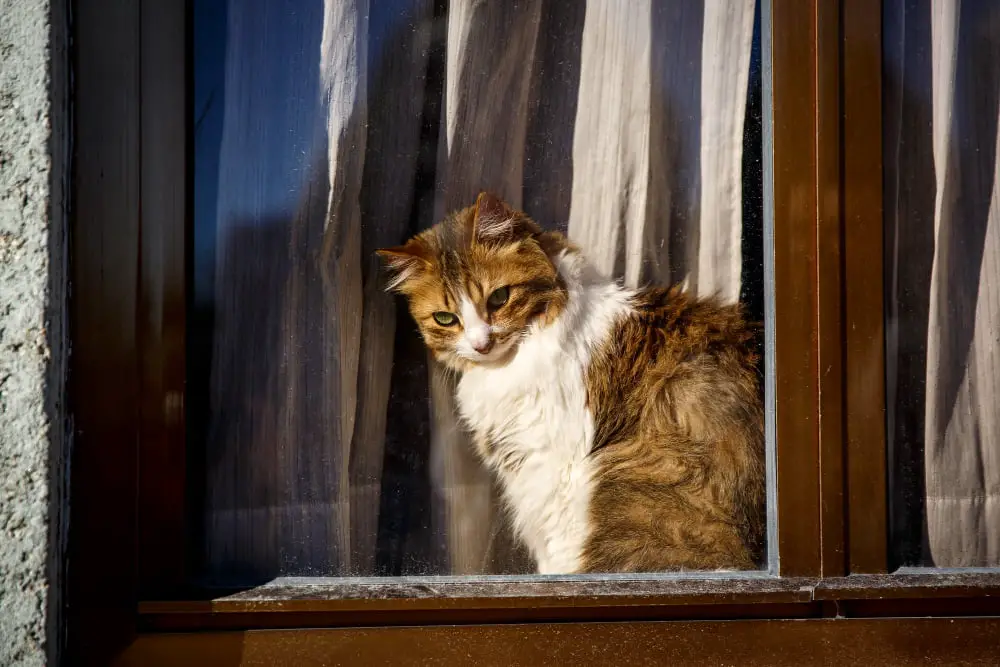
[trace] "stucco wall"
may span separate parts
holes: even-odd
[[[63,202],[66,124],[63,15],[58,0],[0,0],[0,665],[35,665],[57,660],[61,573],[64,428],[62,416],[65,252]]]

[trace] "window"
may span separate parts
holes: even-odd
[[[278,576],[524,574],[536,571],[530,555],[512,533],[491,472],[481,463],[458,416],[448,374],[429,357],[403,301],[385,293],[387,277],[374,250],[402,243],[490,189],[546,227],[566,232],[599,268],[629,284],[687,282],[693,291],[749,301],[750,320],[763,321],[760,15],[753,1],[695,11],[681,3],[665,3],[636,13],[571,4],[477,5],[468,12],[428,2],[375,4],[365,16],[329,3],[196,1],[193,6],[194,56],[193,302],[188,308],[187,476],[196,533],[193,576],[214,584],[263,584]]]
[[[669,644],[678,659],[797,664],[813,659],[942,656],[950,660],[988,660],[998,635],[997,574],[899,570],[900,566],[995,566],[989,509],[933,518],[929,463],[969,464],[944,482],[988,470],[993,413],[982,399],[992,347],[972,334],[973,367],[949,357],[934,369],[962,369],[957,396],[978,400],[977,440],[965,438],[965,420],[944,429],[953,456],[935,457],[911,426],[927,417],[906,386],[927,386],[902,320],[921,316],[912,295],[945,288],[940,240],[930,261],[905,211],[922,212],[936,170],[912,92],[951,82],[912,73],[932,57],[908,31],[926,38],[929,8],[908,2],[651,2],[647,13],[593,0],[586,3],[348,2],[77,2],[74,6],[76,62],[72,336],[74,445],[69,573],[70,650],[126,664],[191,660],[210,651],[246,661],[430,659],[461,647],[467,660],[516,645],[526,662],[544,660],[550,649],[592,660],[606,649],[648,660]],[[448,208],[469,204],[484,181],[547,227],[563,225],[626,281],[687,279],[692,288],[739,296],[767,326],[764,367],[768,441],[768,557],[758,572],[644,576],[533,577],[496,510],[494,490],[454,431],[454,420],[402,303],[384,294],[372,251],[431,225]],[[957,27],[956,76],[987,80],[999,36],[986,5],[963,3]],[[983,143],[996,139],[975,109],[990,105],[955,82],[952,99]],[[951,523],[940,544],[974,558],[943,560],[922,538],[934,521]],[[994,161],[977,154],[967,182],[985,192]],[[969,270],[979,306],[991,304],[987,269]],[[982,249],[989,258],[991,218],[980,210]],[[915,258],[939,263],[928,283]],[[977,310],[967,331],[991,331]],[[970,310],[941,292],[960,320]],[[983,476],[968,497],[992,488]]]

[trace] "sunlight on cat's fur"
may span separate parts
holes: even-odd
[[[390,288],[405,296],[425,343],[439,361],[460,373],[456,397],[462,419],[473,434],[479,455],[497,476],[510,509],[515,533],[527,545],[542,574],[734,569],[751,569],[760,566],[763,548],[765,490],[763,417],[754,329],[744,321],[741,307],[693,297],[678,288],[629,289],[598,273],[562,234],[542,231],[528,216],[484,192],[475,203],[398,247],[379,251],[391,273]]]

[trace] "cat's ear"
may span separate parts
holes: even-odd
[[[376,252],[385,264],[390,275],[387,290],[396,292],[402,285],[431,266],[431,256],[427,246],[420,238],[412,238],[403,245],[394,247],[376,250]]]
[[[475,240],[480,243],[510,242],[517,238],[534,233],[537,229],[524,215],[508,206],[502,199],[489,192],[481,192],[477,199],[473,219],[473,232]]]

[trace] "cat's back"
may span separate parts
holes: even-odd
[[[599,432],[594,447],[601,447],[623,435],[620,431],[638,429],[644,419],[656,417],[657,406],[669,404],[671,415],[682,419],[685,409],[725,411],[724,401],[734,401],[730,407],[738,413],[745,408],[759,405],[758,359],[758,329],[747,322],[739,305],[724,305],[713,299],[698,298],[676,287],[666,288],[647,288],[634,293],[627,316],[618,319],[604,346],[593,355],[587,375],[588,392],[591,396]]]
[[[648,362],[663,366],[689,361],[702,354],[753,367],[757,361],[757,327],[751,325],[745,318],[741,304],[725,304],[714,298],[699,298],[676,286],[667,288],[651,287],[637,291],[633,296],[631,315],[619,321],[613,338],[620,347],[619,354],[648,355]]]

